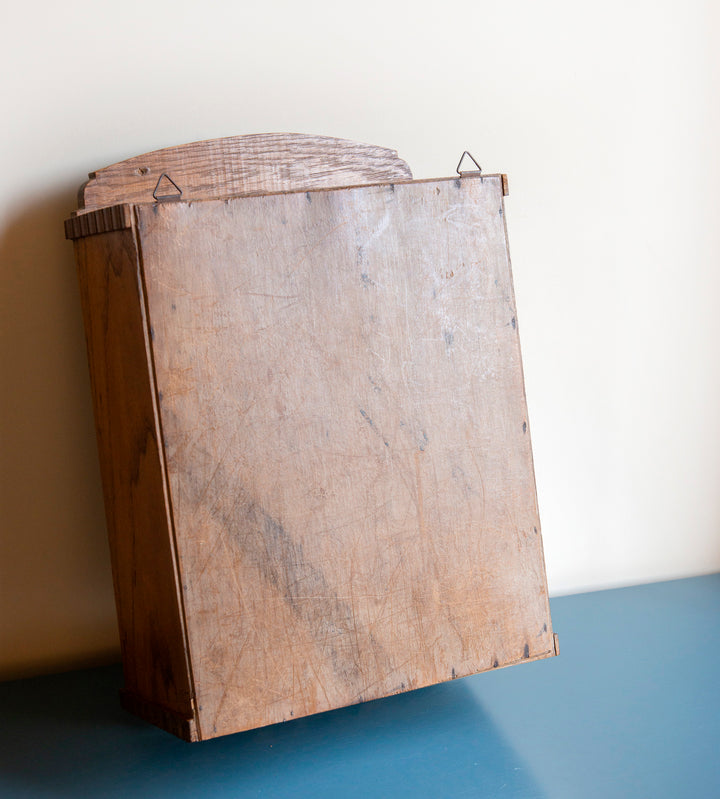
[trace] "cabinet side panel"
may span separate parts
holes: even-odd
[[[179,605],[170,516],[167,505],[157,419],[134,231],[130,229],[78,239],[75,243],[89,361],[97,435],[125,677],[125,691],[143,703],[162,707],[181,717],[192,719],[192,703],[182,617]]]

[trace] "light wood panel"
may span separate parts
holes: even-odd
[[[554,653],[523,385],[515,305],[504,225],[502,176],[455,179],[200,202],[139,205],[136,209],[170,497],[177,542],[191,668],[196,692],[199,737],[205,738],[308,714]]]
[[[336,186],[410,180],[412,176],[409,166],[393,150],[337,138],[284,133],[228,137],[198,142],[164,149],[131,158],[92,173],[89,180],[80,190],[79,206],[89,210],[118,203],[153,202],[153,194],[174,196],[178,193],[163,175],[167,175],[182,192],[182,200],[190,200]]]

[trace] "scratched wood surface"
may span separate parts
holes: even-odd
[[[338,138],[290,133],[271,133],[231,137],[202,141],[164,149],[131,158],[91,173],[79,193],[80,208],[90,210],[119,203],[152,202],[155,189],[158,196],[174,196],[181,190],[183,201],[292,190],[301,187],[306,189],[407,180],[413,178],[410,169],[394,150]]]
[[[501,176],[464,178],[198,202],[135,206],[183,603],[200,739],[256,727],[554,653],[518,337],[518,327],[505,232]]]

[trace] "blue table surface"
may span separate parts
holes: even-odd
[[[556,598],[551,603],[554,629],[560,634],[561,656],[487,673],[340,710],[197,744],[188,744],[123,712],[117,703],[122,669],[113,666],[0,684],[0,796],[139,797],[566,797],[577,799],[625,797],[720,797],[720,574],[704,577]]]

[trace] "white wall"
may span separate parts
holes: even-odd
[[[195,140],[251,132],[290,131],[340,136],[396,148],[420,178],[451,175],[462,150],[470,148],[487,171],[509,173],[508,220],[549,579],[554,594],[720,570],[720,219],[720,56],[716,41],[720,12],[710,0],[610,0],[594,5],[567,0],[366,2],[230,2],[43,0],[5,5],[0,33],[1,175],[0,184],[0,321],[2,336],[0,428],[0,676],[13,676],[115,657],[117,640],[79,304],[71,246],[63,240],[62,220],[74,207],[74,191],[87,172],[144,151]]]

